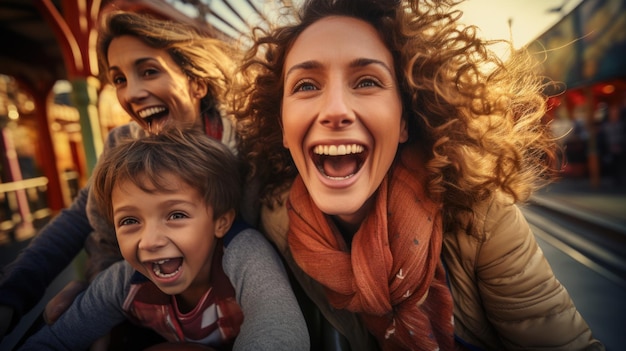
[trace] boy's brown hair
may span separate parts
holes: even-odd
[[[164,180],[165,174],[174,174],[185,183],[198,191],[207,206],[212,206],[215,218],[232,209],[237,210],[241,199],[242,190],[240,165],[234,154],[224,144],[210,138],[198,130],[192,129],[181,130],[171,129],[158,134],[124,141],[103,154],[96,167],[92,179],[91,192],[97,207],[109,222],[113,223],[111,195],[114,187],[122,181],[131,181],[142,190],[148,192],[169,192],[168,185]]]

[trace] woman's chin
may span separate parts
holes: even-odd
[[[365,196],[343,191],[331,191],[325,192],[312,192],[312,197],[315,204],[324,214],[336,217],[342,221],[348,223],[358,226],[365,216],[368,208],[368,200]]]

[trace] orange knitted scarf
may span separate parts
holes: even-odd
[[[441,217],[438,205],[425,196],[417,169],[408,169],[407,165],[415,165],[419,158],[405,151],[401,159],[384,179],[377,193],[374,208],[353,238],[351,250],[347,250],[345,242],[337,228],[327,216],[321,212],[313,202],[299,176],[293,184],[287,206],[290,226],[288,237],[289,246],[295,260],[302,270],[325,287],[327,297],[333,307],[359,313],[368,329],[377,339],[383,350],[454,350],[452,300],[445,281],[445,274],[440,258],[442,243]]]

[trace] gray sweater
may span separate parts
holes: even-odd
[[[290,286],[286,272],[276,251],[257,230],[247,229],[235,235],[224,249],[223,267],[235,290],[237,301],[243,310],[244,320],[240,332],[235,341],[233,350],[310,350],[309,339],[306,325],[297,301]],[[125,319],[122,307],[129,290],[133,269],[126,261],[120,261],[98,275],[86,291],[79,295],[71,306],[53,326],[46,326],[28,340],[20,350],[76,350],[85,349],[101,336],[106,334],[110,329]]]

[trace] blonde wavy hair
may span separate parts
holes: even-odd
[[[253,44],[247,52],[241,67],[242,81],[231,101],[237,121],[240,153],[250,165],[249,176],[261,180],[261,201],[268,206],[274,206],[298,173],[287,149],[283,148],[280,122],[285,58],[298,35],[311,24],[324,17],[335,15],[355,17],[370,23],[378,32],[393,56],[404,107],[404,115],[409,127],[409,145],[415,145],[423,150],[428,177],[427,191],[431,197],[442,202],[445,231],[472,230],[472,223],[463,220],[477,202],[485,200],[498,190],[508,194],[517,202],[526,201],[533,191],[550,179],[554,174],[556,144],[542,118],[546,112],[545,79],[537,74],[538,61],[523,50],[513,51],[505,62],[491,49],[496,42],[488,42],[477,37],[477,27],[462,25],[459,21],[462,14],[456,7],[459,1],[445,0],[407,1],[391,0],[306,0],[298,12],[289,14],[290,23],[268,30],[257,27],[253,33]]]
[[[150,15],[123,11],[117,11],[107,14],[100,25],[97,48],[99,67],[103,81],[109,81],[108,49],[113,39],[126,35],[135,37],[150,47],[165,50],[182,70],[191,80],[205,82],[208,88],[208,93],[201,101],[201,113],[217,118],[221,116],[221,111],[226,109],[227,91],[232,84],[233,74],[240,52],[234,46],[223,40],[216,38],[208,29],[204,32],[192,25],[165,19],[154,17]]]

